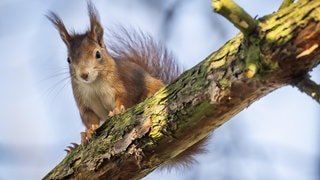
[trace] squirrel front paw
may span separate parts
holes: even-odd
[[[93,124],[92,123],[91,128],[87,128],[84,132],[81,132],[81,143],[82,145],[86,145],[88,141],[92,139],[92,138],[95,133],[96,129],[100,128],[99,127],[99,125],[97,124]]]
[[[81,143],[82,145],[86,145],[89,140],[92,139],[93,135],[94,134],[95,134],[96,129],[100,128],[98,127],[100,126],[96,124],[92,124],[91,128],[86,129],[84,132],[81,132]],[[67,153],[68,154],[70,153],[80,145],[76,143],[71,143],[71,144],[69,147],[68,145],[66,149],[64,149]]]
[[[123,113],[125,110],[125,109],[124,105],[119,106],[121,107],[117,107],[113,110],[109,112],[109,117],[113,117],[115,115]]]

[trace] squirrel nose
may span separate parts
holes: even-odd
[[[84,80],[88,80],[89,74],[89,72],[84,72],[80,74],[80,77]]]

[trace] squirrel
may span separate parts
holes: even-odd
[[[96,129],[110,116],[117,114],[134,105],[141,102],[178,77],[181,72],[180,67],[165,47],[155,41],[148,35],[138,32],[130,32],[123,28],[120,35],[114,34],[116,42],[105,45],[104,40],[104,30],[100,22],[99,16],[97,11],[93,4],[89,1],[87,6],[90,19],[90,29],[84,33],[80,34],[73,32],[69,33],[66,28],[61,18],[55,13],[51,11],[47,16],[59,32],[62,40],[66,44],[68,51],[67,61],[69,65],[73,95],[79,110],[82,121],[86,128],[85,132],[81,132],[81,144],[86,144],[87,141],[91,139]],[[192,155],[202,153],[205,140],[203,140],[183,152],[168,163],[166,163],[168,167],[177,166],[188,166],[190,162],[194,162]]]

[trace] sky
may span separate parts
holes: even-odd
[[[66,58],[66,48],[60,38],[58,33],[45,17],[46,13],[51,10],[59,14],[67,27],[83,33],[89,25],[86,8],[86,1],[74,0],[65,1],[61,0],[0,0],[0,68],[1,78],[0,98],[0,180],[31,179],[40,179],[65,157],[64,149],[72,142],[80,143],[80,132],[84,130],[72,93]],[[320,107],[316,102],[295,88],[289,86],[277,90],[257,101],[215,131],[208,146],[208,153],[197,157],[198,163],[191,170],[172,172],[153,172],[144,179],[150,180],[155,179],[197,179],[201,180],[210,178],[223,179],[317,179],[319,175],[319,166],[320,162],[319,149]],[[105,28],[114,28],[118,25],[124,25],[140,29],[151,34],[157,39],[165,43],[178,59],[181,64],[188,69],[198,63],[211,53],[223,45],[226,41],[235,36],[238,30],[222,17],[213,13],[210,6],[210,0],[191,0],[180,4],[170,25],[163,22],[164,11],[170,8],[174,1],[164,0],[156,6],[152,6],[145,0],[121,0],[117,1],[107,0],[93,0],[100,14],[102,23]],[[281,0],[259,0],[255,1],[241,0],[235,0],[252,15],[260,17],[277,10]],[[320,84],[320,67],[311,72],[312,78]]]

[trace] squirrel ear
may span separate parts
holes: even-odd
[[[99,16],[94,6],[91,2],[92,1],[88,1],[88,11],[90,19],[90,24],[91,26],[89,34],[90,37],[99,43],[100,46],[103,46],[103,35],[104,31],[99,21]]]
[[[72,37],[68,32],[63,23],[63,22],[59,16],[55,13],[51,11],[46,16],[54,25],[58,30],[60,34],[61,38],[68,47],[69,47],[71,39],[72,39]]]

